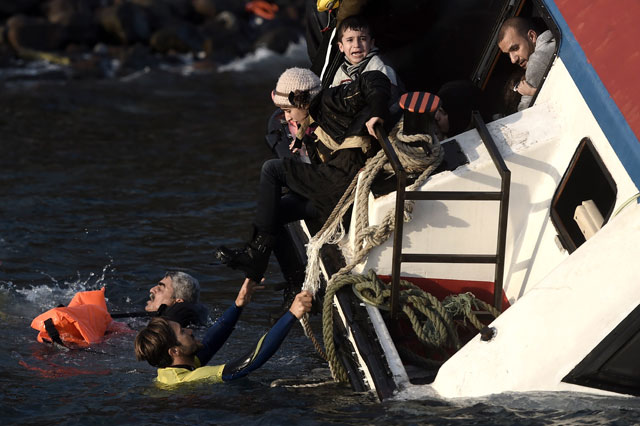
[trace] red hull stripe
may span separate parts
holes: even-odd
[[[457,280],[447,279],[435,279],[411,277],[401,277],[402,280],[408,281],[416,285],[422,289],[428,292],[440,300],[452,294],[459,294],[469,292],[473,293],[479,299],[489,304],[493,304],[493,295],[494,283],[486,281]],[[502,310],[505,310],[511,305],[503,292]],[[382,281],[387,283],[391,281],[391,277],[386,275],[378,275]]]
[[[637,21],[640,14],[640,2],[635,0],[572,0],[555,0],[556,4],[585,54],[588,61],[593,67],[638,139],[640,139],[640,109],[638,99],[640,99],[640,86],[638,78],[640,70],[640,26]]]

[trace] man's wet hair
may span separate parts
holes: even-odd
[[[538,32],[534,25],[533,21],[529,19],[524,17],[515,16],[511,17],[504,21],[499,31],[497,39],[498,43],[502,41],[508,28],[512,28],[521,36],[526,38],[529,30],[533,30]]]
[[[160,368],[165,368],[170,366],[174,362],[167,351],[172,347],[181,345],[180,344],[174,331],[169,323],[166,319],[160,317],[156,317],[151,319],[148,325],[136,335],[134,347],[137,361],[146,360],[150,365]]]
[[[165,274],[165,278],[167,277],[171,278],[174,291],[173,295],[174,299],[182,299],[186,302],[190,302],[195,303],[199,301],[200,287],[198,280],[189,274],[179,271],[170,271]]]
[[[371,28],[366,18],[361,15],[352,15],[342,20],[339,24],[337,28],[336,35],[336,40],[341,41],[345,31],[349,29],[356,31],[360,31],[367,32],[369,36],[373,38]]]

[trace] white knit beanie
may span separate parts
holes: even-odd
[[[283,72],[279,78],[275,89],[272,93],[272,98],[275,105],[281,108],[308,108],[311,101],[320,91],[321,87],[321,81],[318,76],[309,69],[299,68],[291,68]]]

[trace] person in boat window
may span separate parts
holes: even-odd
[[[348,186],[369,157],[374,155],[380,147],[372,136],[375,123],[384,123],[388,113],[387,107],[390,94],[390,80],[380,71],[367,72],[351,83],[321,90],[321,81],[310,69],[290,68],[281,75],[271,96],[275,104],[283,110],[287,120],[296,120],[300,126],[296,135],[296,142],[300,145],[304,143],[309,154],[310,164],[290,158],[268,160],[263,165],[260,177],[258,200],[253,235],[249,243],[242,249],[231,249],[223,246],[216,249],[215,257],[229,267],[245,271],[246,277],[257,282],[263,277],[278,231],[283,224],[300,219],[314,219],[318,222],[324,223]],[[290,190],[283,196],[282,191],[285,187]]]
[[[393,86],[398,86],[396,74],[392,67],[385,64],[379,56],[379,52],[375,45],[370,26],[365,18],[359,15],[352,15],[342,20],[339,24],[336,31],[336,36],[338,49],[344,54],[344,62],[336,72],[330,86],[332,87],[351,82],[363,73],[374,70],[378,70],[387,76]]]
[[[529,107],[533,97],[542,83],[545,72],[552,59],[556,46],[555,40],[550,30],[540,33],[535,29],[532,21],[522,17],[511,17],[502,24],[498,34],[498,46],[502,52],[508,54],[512,63],[516,64],[525,70],[524,78],[512,89],[523,95],[518,106],[518,112]]]
[[[439,139],[444,139],[464,132],[472,127],[472,111],[477,110],[481,110],[481,90],[469,80],[457,80],[445,83],[439,90],[437,94],[440,99],[441,103],[440,107],[435,112],[434,119],[437,125],[437,135]]]
[[[253,281],[245,280],[235,301],[207,331],[201,343],[194,338],[192,330],[183,327],[178,323],[162,317],[152,318],[148,325],[138,333],[135,339],[135,353],[138,361],[146,360],[150,365],[158,368],[156,381],[162,384],[170,385],[203,380],[219,383],[226,382],[243,377],[263,365],[277,350],[295,321],[311,310],[312,301],[311,293],[301,292],[295,298],[290,308],[245,356],[225,364],[208,366],[206,365],[226,341],[232,332],[243,308],[249,303],[255,290],[261,288]]]
[[[207,324],[209,317],[209,312],[207,307],[199,302],[200,286],[198,280],[192,276],[184,272],[176,271],[170,271],[153,287],[149,290],[149,299],[146,304],[144,311],[171,319],[179,323],[184,327],[191,325],[198,326],[203,326]]]

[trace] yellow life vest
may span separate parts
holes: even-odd
[[[199,359],[196,356],[196,370],[179,367],[158,368],[157,382],[166,385],[173,385],[188,382],[192,382],[202,380],[206,380],[215,383],[223,383],[222,374],[225,365],[207,366],[201,367]]]

